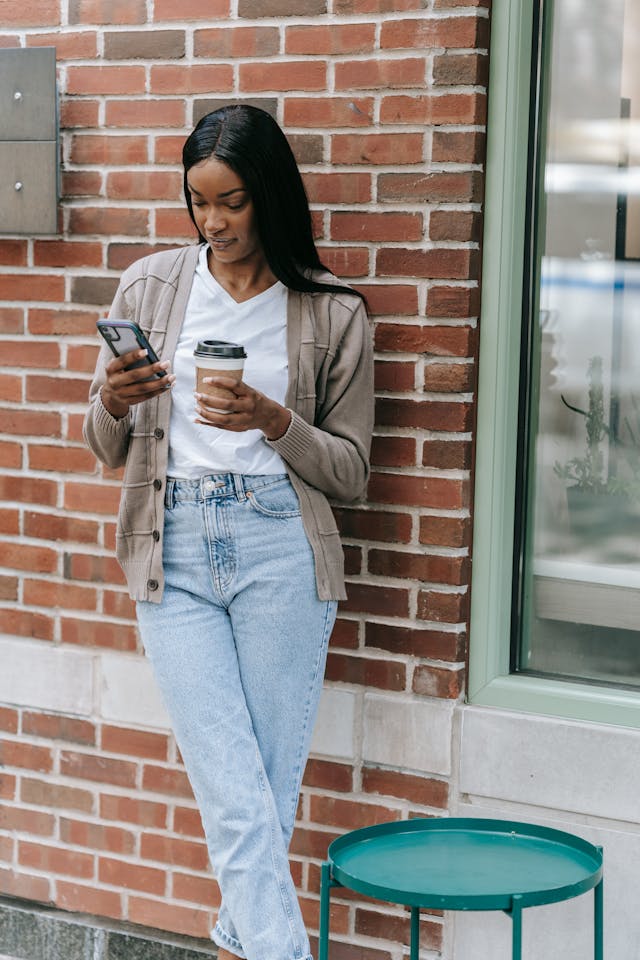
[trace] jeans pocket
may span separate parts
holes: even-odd
[[[253,509],[261,515],[273,518],[282,519],[300,517],[301,513],[299,501],[296,493],[288,479],[286,478],[260,487],[256,490],[247,490],[247,499]]]

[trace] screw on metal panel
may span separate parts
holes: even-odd
[[[19,181],[15,183],[14,188],[17,191],[21,191],[23,188],[23,183]]]
[[[19,101],[21,100],[23,95],[22,94],[20,91],[16,91],[14,94],[14,99],[15,101]]]

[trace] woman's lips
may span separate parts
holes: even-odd
[[[222,248],[227,246],[233,242],[233,238],[209,238],[208,240],[209,244],[213,247],[218,247]]]

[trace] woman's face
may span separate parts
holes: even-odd
[[[252,200],[241,178],[225,163],[213,157],[202,161],[190,168],[187,175],[187,183],[191,198],[194,218],[199,231],[209,243],[214,261],[224,264],[231,264],[254,259],[265,260],[257,232]]]

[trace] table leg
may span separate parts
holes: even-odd
[[[411,908],[411,928],[410,951],[410,960],[418,960],[419,954],[419,948],[420,932],[419,928],[420,922],[420,908],[415,906]]]
[[[512,897],[512,904],[510,913],[512,921],[512,960],[522,960],[522,906],[521,902],[522,898],[519,894]]]
[[[331,864],[327,862],[322,864],[321,870],[320,913],[319,935],[318,960],[328,960],[329,933],[330,899],[331,878],[330,874]]]
[[[603,943],[603,880],[601,879],[599,883],[594,889],[594,960],[603,960],[604,956]]]

